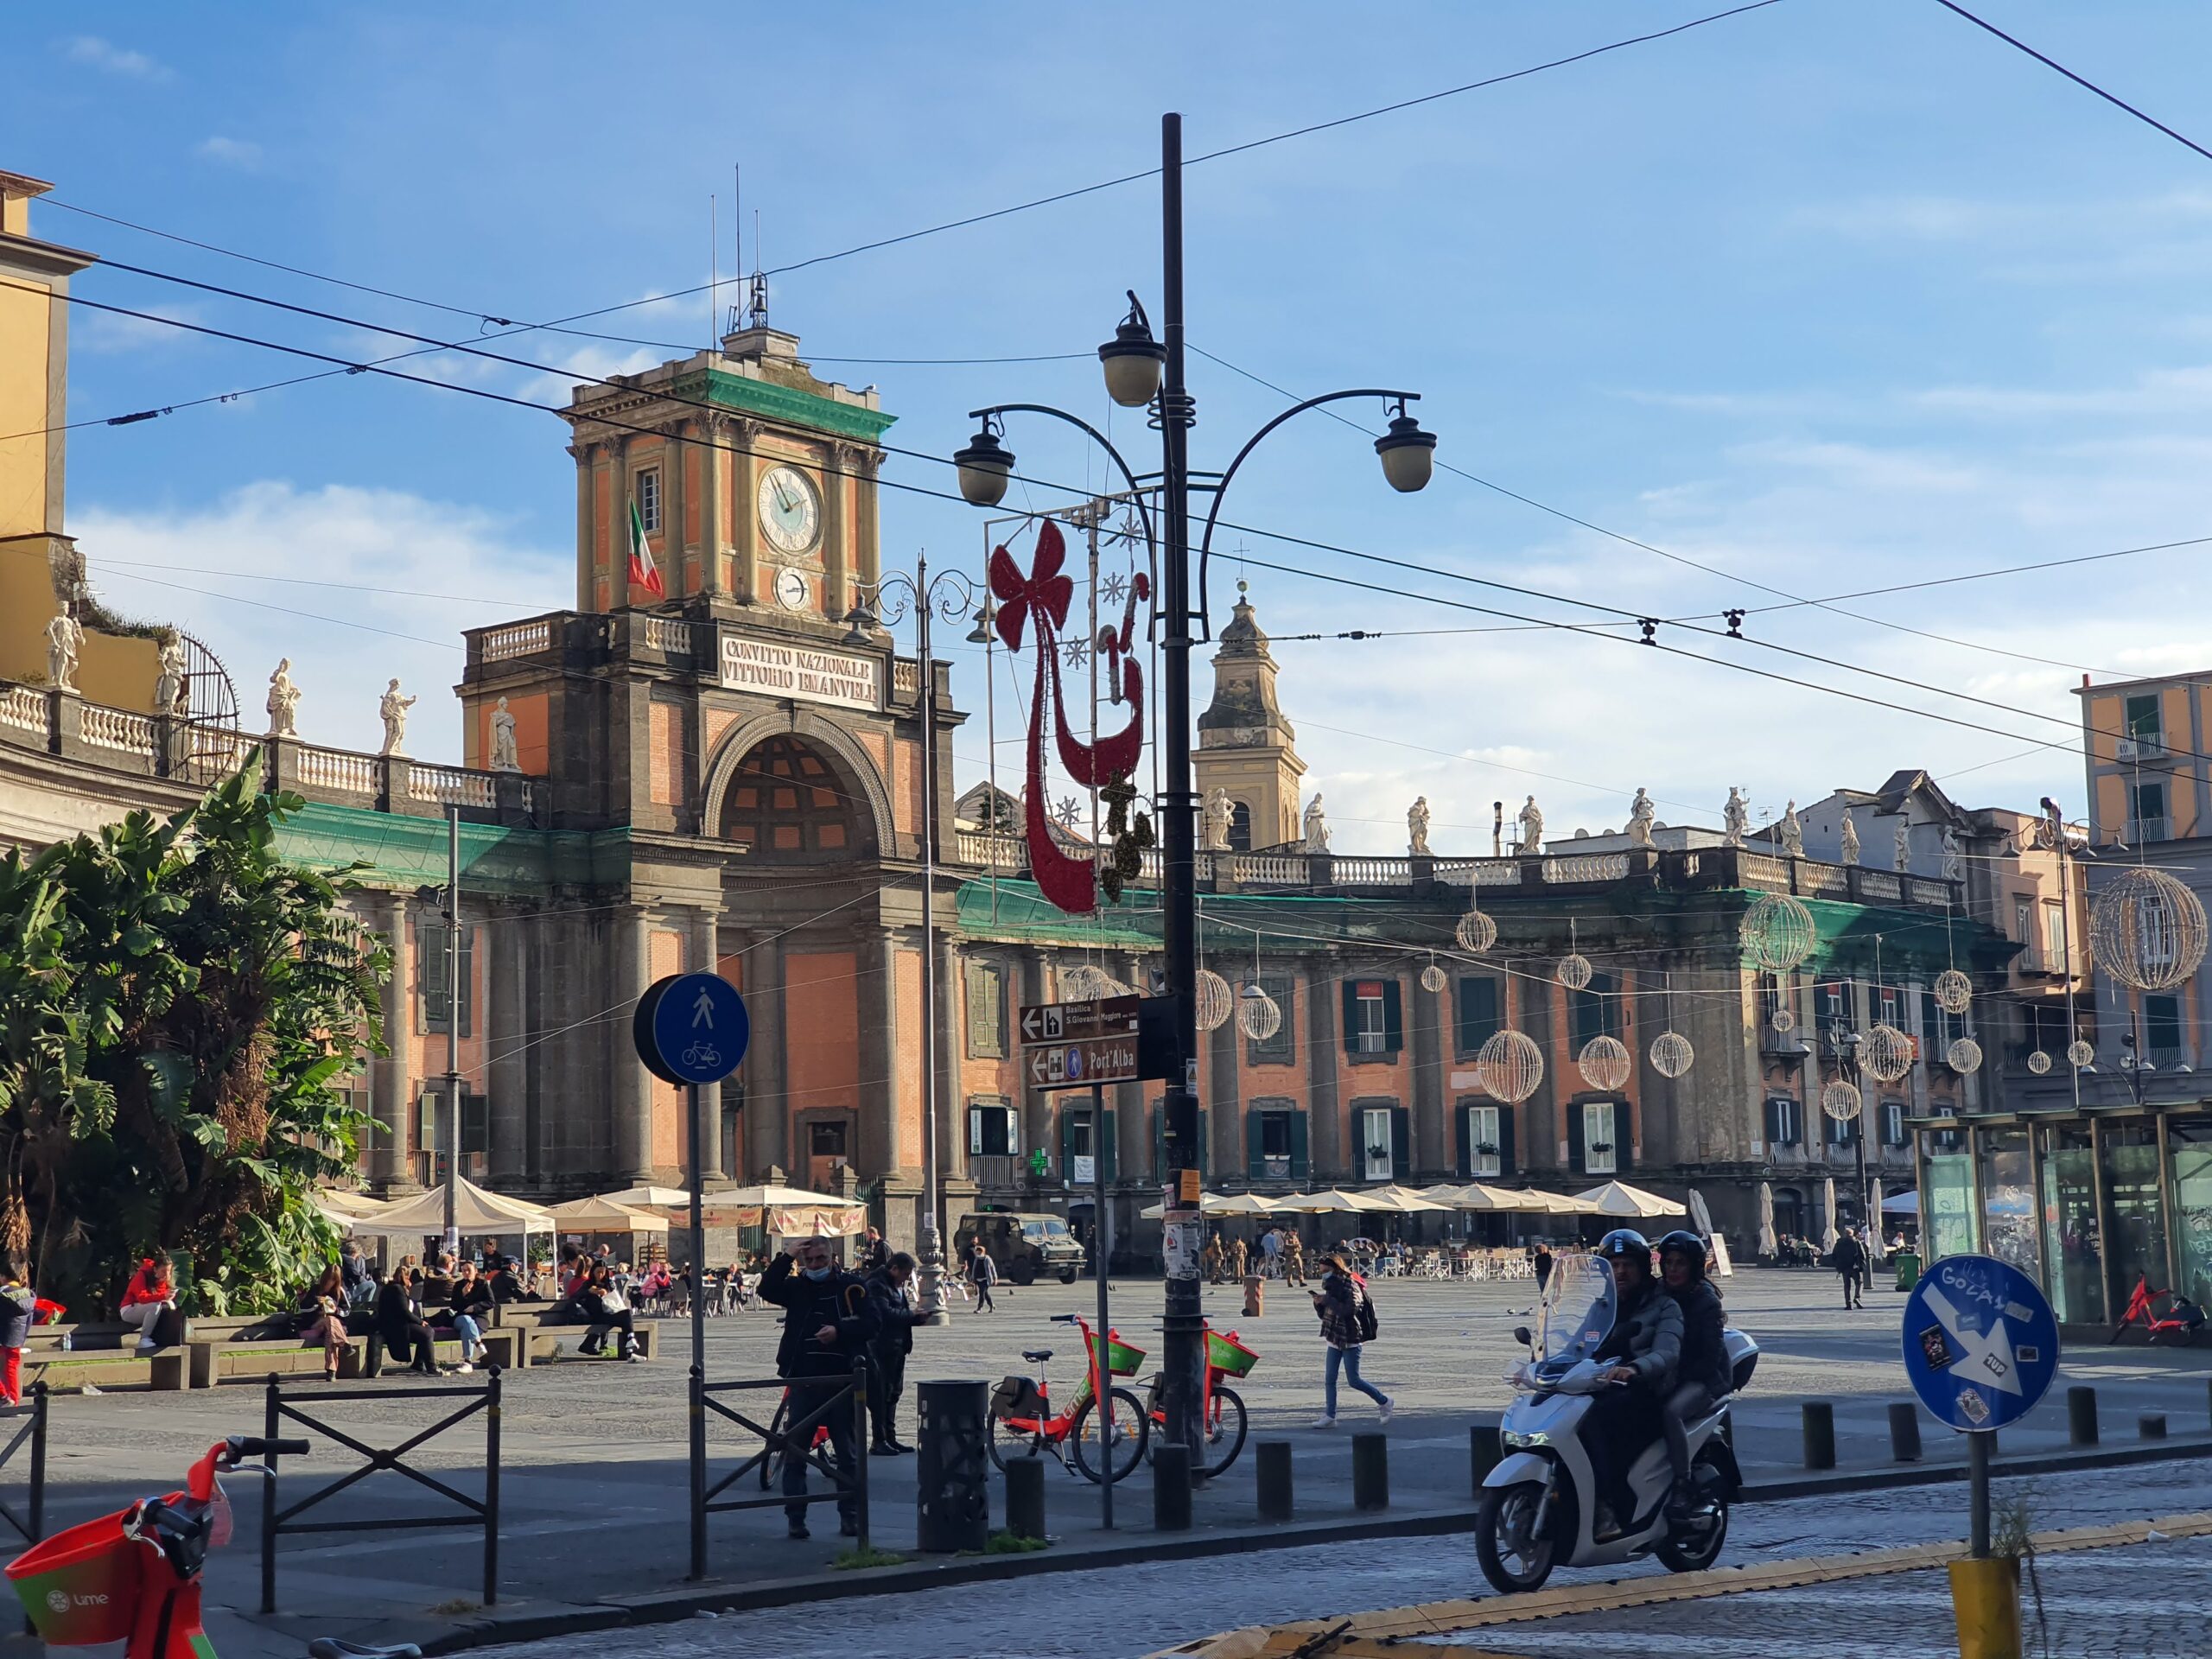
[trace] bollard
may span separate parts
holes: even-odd
[[[1388,1436],[1379,1432],[1356,1433],[1351,1438],[1353,1503],[1359,1511],[1379,1510],[1389,1507]]]
[[[923,1551],[944,1554],[983,1550],[988,1540],[987,1422],[988,1385],[981,1381],[922,1381],[917,1388],[917,1547]],[[1041,1459],[1027,1459],[1039,1465],[1035,1536],[1042,1537]]]
[[[1891,1402],[1887,1408],[1893,1461],[1916,1462],[1922,1459],[1923,1452],[1916,1405],[1911,1402]]]
[[[1044,1460],[1039,1457],[1009,1459],[1006,1466],[1006,1491],[1005,1510],[1006,1529],[1016,1536],[1042,1541],[1046,1538]]]
[[[1835,1467],[1836,1459],[1833,1403],[1821,1401],[1803,1402],[1801,1410],[1803,1465],[1809,1470],[1828,1470]]]
[[[1294,1507],[1292,1446],[1288,1441],[1261,1441],[1255,1446],[1259,1519],[1281,1522],[1293,1518]]]
[[[1263,1317],[1264,1313],[1264,1281],[1261,1275],[1254,1274],[1246,1276],[1243,1281],[1243,1316],[1248,1318]]]
[[[2164,1440],[2167,1435],[2167,1419],[2164,1413],[2145,1413],[2139,1417],[2139,1437],[2143,1440]]]
[[[2067,1399],[2069,1444],[2075,1446],[2095,1446],[2100,1439],[2096,1392],[2093,1386],[2072,1386],[2068,1389]]]
[[[1154,1451],[1153,1463],[1154,1527],[1159,1531],[1187,1530],[1192,1522],[1192,1459],[1189,1446],[1179,1443],[1162,1443]]]
[[[1479,1497],[1487,1477],[1501,1459],[1503,1450],[1499,1423],[1477,1421],[1470,1428],[1471,1469],[1473,1495]]]

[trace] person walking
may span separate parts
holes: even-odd
[[[32,1289],[22,1281],[11,1259],[0,1255],[0,1405],[20,1406],[22,1397],[21,1377],[22,1357],[38,1300]]]
[[[1866,1251],[1852,1230],[1847,1229],[1840,1234],[1831,1255],[1831,1265],[1841,1279],[1845,1308],[1863,1308],[1862,1292],[1867,1262]]]
[[[866,1229],[865,1241],[860,1251],[856,1267],[857,1271],[865,1277],[878,1273],[889,1265],[893,1252],[878,1228],[871,1225]]]
[[[1380,1326],[1366,1288],[1340,1254],[1332,1252],[1323,1259],[1321,1288],[1310,1294],[1321,1325],[1320,1333],[1325,1346],[1324,1410],[1313,1427],[1331,1429],[1337,1426],[1338,1383],[1340,1371],[1351,1386],[1375,1401],[1382,1422],[1390,1421],[1395,1403],[1388,1395],[1361,1377],[1360,1363],[1363,1344],[1376,1338]]]
[[[1216,1230],[1200,1254],[1208,1284],[1217,1286],[1221,1284],[1225,1268],[1226,1254],[1219,1231]]]
[[[912,1330],[926,1317],[915,1311],[910,1289],[917,1262],[910,1254],[902,1251],[890,1255],[883,1267],[867,1276],[867,1295],[877,1312],[878,1328],[868,1346],[875,1378],[869,1399],[872,1436],[871,1454],[881,1456],[912,1452],[915,1449],[897,1440],[895,1419],[903,1392],[906,1363],[912,1347]]]
[[[786,1310],[777,1358],[778,1374],[788,1383],[788,1421],[803,1425],[817,1419],[829,1435],[839,1488],[837,1501],[842,1535],[855,1537],[859,1531],[855,1490],[858,1451],[852,1409],[842,1400],[823,1408],[829,1389],[849,1382],[856,1363],[865,1360],[880,1327],[878,1310],[860,1275],[836,1267],[829,1238],[816,1236],[799,1241],[770,1263],[759,1288],[763,1299]],[[806,1494],[808,1459],[799,1440],[812,1438],[809,1428],[786,1441],[782,1458],[782,1490],[787,1501]],[[804,1502],[785,1502],[788,1536],[796,1541],[810,1537]]]
[[[1539,1241],[1535,1249],[1532,1262],[1538,1295],[1541,1300],[1548,1284],[1554,1265],[1554,1258],[1547,1243]]]
[[[1261,1236],[1259,1242],[1262,1261],[1261,1271],[1265,1278],[1281,1277],[1282,1240],[1280,1229],[1271,1225]]]
[[[991,1291],[999,1280],[997,1268],[982,1241],[978,1238],[973,1244],[967,1266],[969,1281],[976,1290],[977,1301],[976,1314],[995,1310]]]
[[[1302,1236],[1294,1229],[1283,1229],[1282,1232],[1281,1254],[1286,1281],[1289,1284],[1303,1287],[1306,1285]]]
[[[1249,1255],[1246,1242],[1240,1236],[1231,1242],[1229,1251],[1231,1285],[1241,1286],[1246,1277]]]

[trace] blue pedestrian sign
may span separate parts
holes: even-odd
[[[1906,1304],[1902,1330],[1906,1372],[1922,1403],[1940,1421],[1962,1432],[1994,1431],[2020,1419],[2038,1403],[2054,1380],[2060,1351],[2059,1333],[2052,1309],[2037,1283],[2018,1269],[1989,1255],[1963,1255],[1943,1257],[1923,1274]]]
[[[749,1017],[739,992],[718,974],[696,972],[663,978],[650,987],[639,1001],[633,1019],[633,1040],[640,1059],[657,1077],[675,1084],[711,1084],[735,1071],[749,1043]]]

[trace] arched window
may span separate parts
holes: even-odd
[[[1252,850],[1251,813],[1249,804],[1241,801],[1233,804],[1228,832],[1228,841],[1231,850],[1248,853]]]
[[[720,836],[768,861],[831,861],[874,855],[872,816],[852,781],[827,757],[798,737],[778,734],[761,742],[741,757],[731,775],[724,798]]]

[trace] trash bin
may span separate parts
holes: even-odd
[[[1258,1274],[1246,1275],[1243,1281],[1244,1297],[1243,1312],[1244,1318],[1263,1317],[1264,1281]]]
[[[1915,1287],[1922,1272],[1921,1255],[1915,1250],[1904,1249],[1897,1252],[1895,1256],[1896,1274],[1895,1289],[1900,1292],[1909,1292]]]
[[[120,1512],[62,1530],[32,1548],[7,1566],[6,1572],[41,1639],[50,1646],[92,1645],[123,1640],[130,1636],[139,1592],[145,1547],[124,1535]]]

